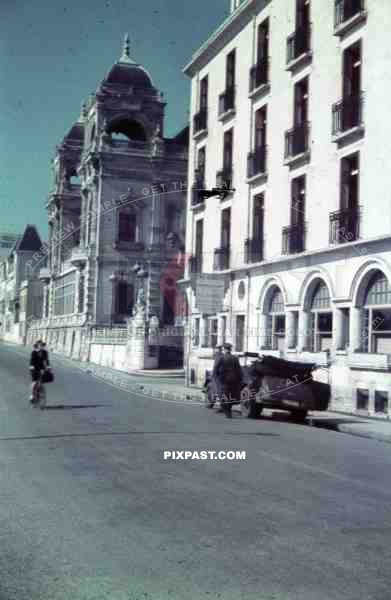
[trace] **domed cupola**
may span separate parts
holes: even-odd
[[[130,58],[129,45],[129,37],[127,34],[125,37],[122,55],[118,62],[113,65],[106,77],[104,81],[104,84],[112,86],[124,86],[137,88],[150,89],[154,87],[150,76],[146,70],[140,65],[136,63]]]

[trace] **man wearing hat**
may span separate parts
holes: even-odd
[[[216,360],[214,368],[213,374],[217,381],[220,393],[220,401],[224,412],[227,418],[232,418],[232,404],[240,401],[242,374],[242,370],[238,358],[232,354],[232,344],[226,342],[223,346],[224,353]]]

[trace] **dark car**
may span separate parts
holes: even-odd
[[[314,363],[295,362],[269,356],[263,356],[254,361],[251,365],[243,367],[244,381],[241,400],[242,414],[249,418],[255,418],[259,416],[264,408],[272,408],[290,411],[295,420],[303,421],[306,417],[309,410],[325,411],[328,407],[331,393],[330,385],[313,380],[313,372],[319,367]]]

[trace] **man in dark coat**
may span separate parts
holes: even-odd
[[[223,347],[225,353],[218,358],[214,366],[213,375],[219,383],[220,401],[224,412],[227,418],[232,418],[232,404],[240,402],[242,375],[242,370],[238,358],[232,354],[232,345],[229,343],[225,343]]]
[[[30,358],[30,369],[32,381],[32,384],[30,400],[31,404],[36,402],[36,395],[38,383],[40,381],[42,373],[45,367],[45,364],[41,354],[39,342],[36,342],[33,346]]]

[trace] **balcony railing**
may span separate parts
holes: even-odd
[[[196,134],[200,132],[201,131],[207,130],[208,114],[208,113],[207,109],[203,109],[201,110],[195,114],[193,120],[193,126],[194,134]]]
[[[229,246],[224,246],[217,248],[214,252],[214,270],[219,271],[226,270],[230,268],[230,250]]]
[[[307,53],[311,50],[311,30],[310,26],[297,28],[287,39],[287,64],[292,62],[301,56]]]
[[[348,96],[333,105],[332,110],[332,131],[333,137],[337,135],[363,125],[364,96],[362,92],[360,95]]]
[[[250,68],[250,82],[249,89],[250,93],[259,87],[268,83],[269,81],[269,58],[264,58]]]
[[[233,86],[226,89],[219,97],[219,108],[218,112],[220,116],[235,108],[235,87]]]
[[[266,161],[267,151],[266,146],[262,146],[257,148],[252,152],[251,151],[248,155],[247,167],[248,165],[247,173],[248,179],[257,175],[266,173]]]
[[[220,189],[232,190],[233,177],[233,173],[232,169],[226,168],[219,171],[217,172],[216,177],[216,187]]]
[[[258,239],[250,238],[245,241],[245,263],[252,263],[261,262],[263,259],[263,239]]]
[[[205,188],[205,184],[203,175],[196,170],[194,177],[194,182],[192,188],[191,206],[195,206],[200,205],[204,203],[204,199],[200,193]]]
[[[293,158],[301,154],[308,152],[309,148],[309,142],[310,126],[308,122],[303,124],[295,127],[285,133],[285,159]]]
[[[337,28],[341,25],[355,16],[361,14],[365,12],[365,0],[335,0],[335,28]]]
[[[330,244],[338,244],[350,242],[359,239],[360,233],[360,212],[359,207],[352,207],[354,208],[343,209],[330,213],[330,227],[329,234]]]
[[[284,227],[282,233],[282,254],[293,254],[297,253],[304,252],[305,248],[305,223],[300,223],[288,227]]]

